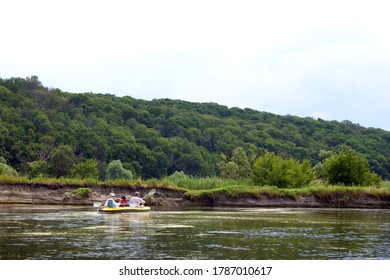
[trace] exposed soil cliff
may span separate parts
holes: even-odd
[[[160,206],[182,206],[186,207],[197,206],[202,206],[245,207],[313,207],[366,208],[390,208],[390,198],[385,199],[366,195],[344,196],[332,196],[324,198],[313,196],[299,197],[295,198],[287,197],[281,197],[255,196],[247,194],[232,198],[224,194],[211,197],[204,197],[190,198],[184,195],[184,191],[179,191],[164,187],[158,188],[157,186],[157,191],[149,202],[153,205]],[[0,203],[48,204],[70,204],[91,205],[95,201],[104,201],[112,189],[119,197],[123,195],[130,197],[136,190],[141,192],[142,195],[146,195],[151,189],[146,187],[116,187],[88,186],[92,191],[88,197],[78,197],[73,191],[81,187],[73,185],[30,184],[13,184],[9,185],[0,185]]]
[[[7,184],[9,185],[0,184],[0,203],[13,203],[36,204],[60,204],[91,205],[95,201],[100,201],[104,202],[108,197],[110,192],[113,191],[119,199],[123,194],[127,197],[132,196],[135,191],[139,191],[143,197],[145,195],[153,188],[139,187],[133,187],[125,186],[121,187],[85,186],[92,190],[88,197],[81,197],[76,195],[74,191],[81,187],[77,185],[45,184]],[[155,205],[170,206],[176,206],[181,204],[183,192],[171,190],[171,189],[162,187],[154,194],[150,202],[151,202]]]

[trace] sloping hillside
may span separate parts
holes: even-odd
[[[22,173],[28,171],[28,163],[39,160],[48,160],[57,146],[66,145],[71,148],[77,160],[94,159],[99,160],[101,171],[108,162],[118,159],[128,168],[143,178],[162,177],[178,170],[190,175],[203,176],[217,175],[221,154],[229,157],[235,148],[242,146],[251,160],[267,151],[300,160],[309,159],[313,165],[319,162],[319,151],[339,151],[349,147],[367,157],[372,170],[385,179],[390,179],[390,132],[379,129],[362,127],[350,121],[341,122],[291,116],[282,116],[250,109],[230,108],[212,103],[194,103],[177,100],[162,99],[147,101],[126,97],[117,97],[113,95],[89,93],[71,93],[63,92],[59,89],[49,89],[43,86],[36,76],[25,78],[0,79],[0,155],[6,159],[7,163]]]

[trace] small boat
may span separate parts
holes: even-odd
[[[150,207],[148,206],[141,207],[137,207],[133,205],[122,207],[118,207],[114,208],[106,206],[101,206],[104,204],[100,201],[94,201],[93,203],[93,207],[97,208],[98,206],[98,212],[101,213],[123,213],[146,212],[150,211]],[[154,187],[153,189],[149,191],[149,193],[145,196],[143,198],[144,200],[147,196],[151,196],[156,193],[156,189]]]
[[[116,207],[118,208],[105,207],[99,208],[98,211],[100,213],[122,213],[129,213],[142,212],[146,212],[150,211],[150,207],[148,206],[144,206],[146,207]]]

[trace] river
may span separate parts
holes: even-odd
[[[154,209],[147,213],[100,214],[92,207],[32,205],[0,205],[0,260],[43,259],[65,260],[70,259],[111,259],[115,260],[140,259],[146,260],[165,259],[231,260],[262,259],[274,260],[369,259],[390,259],[390,210],[337,209],[235,208],[191,209]]]

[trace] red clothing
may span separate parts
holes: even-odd
[[[127,198],[122,198],[120,202],[120,206],[122,207],[127,206],[129,206],[129,204],[126,199]]]

